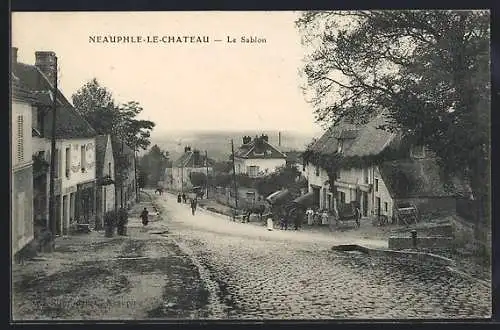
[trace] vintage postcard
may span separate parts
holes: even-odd
[[[12,12],[11,49],[11,287],[12,321],[45,320],[277,320],[318,319],[332,320],[491,319],[490,104],[490,11],[484,10],[372,10],[368,11],[136,12]]]

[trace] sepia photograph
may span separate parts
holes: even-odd
[[[36,321],[325,320],[488,320],[492,318],[491,131],[490,10],[326,10],[316,11],[11,12],[10,117],[10,288],[11,322]]]

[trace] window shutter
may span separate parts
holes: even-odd
[[[17,116],[17,160],[19,163],[24,161],[24,118],[22,115],[18,115],[20,116]]]

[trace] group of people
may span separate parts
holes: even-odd
[[[274,221],[277,220],[279,221],[281,231],[282,230],[288,230],[289,224],[289,220],[292,219],[293,223],[294,230],[299,230],[299,229],[302,225],[302,219],[301,212],[298,211],[300,210],[295,210],[289,213],[288,213],[284,210],[279,213],[279,215],[276,220],[273,214],[269,214],[269,216],[267,220],[267,229],[271,231],[274,227]]]
[[[190,204],[192,212],[192,215],[196,215],[195,214],[197,207],[197,198],[195,197],[196,198],[191,198]],[[183,203],[187,203],[187,201],[188,197],[184,193],[182,194],[178,194],[177,198],[177,202],[180,203],[185,202]]]

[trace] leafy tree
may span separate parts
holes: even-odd
[[[214,164],[213,169],[214,173],[230,173],[232,170],[232,162],[230,161],[219,161]]]
[[[140,171],[146,175],[146,185],[154,186],[159,182],[157,181],[162,181],[166,168],[170,165],[169,155],[168,151],[163,151],[159,146],[155,144],[141,159],[139,163]]]
[[[120,114],[115,105],[111,92],[107,89],[99,84],[96,78],[94,78],[78,90],[72,97],[73,104],[75,108],[89,123],[97,132],[99,134],[112,134],[119,123],[119,118]]]
[[[197,186],[202,187],[206,187],[207,181],[207,176],[204,174],[206,173],[198,172],[191,172],[189,176],[190,178],[191,184],[195,187]]]
[[[141,189],[145,188],[148,181],[148,177],[147,173],[142,170],[139,170],[138,179],[138,185],[140,189]]]
[[[264,196],[268,196],[272,193],[281,189],[288,189],[292,190],[297,195],[300,188],[298,178],[300,178],[300,173],[295,166],[285,165],[280,168],[276,171],[267,176],[258,179],[255,185],[255,187],[260,195]]]
[[[489,27],[490,17],[488,11],[455,10],[437,10],[399,11],[307,12],[296,22],[303,36],[304,45],[310,49],[303,72],[308,81],[304,91],[315,110],[316,119],[327,126],[342,118],[364,121],[380,111],[387,111],[391,123],[383,129],[398,130],[415,142],[427,145],[437,156],[443,168],[444,180],[453,175],[469,178],[475,197],[481,199],[488,195],[489,177],[489,128],[490,118]]]
[[[155,126],[154,122],[147,120],[142,120],[134,119],[144,110],[137,101],[131,101],[124,104],[119,107],[119,123],[117,126],[116,134],[122,137],[127,144],[135,150],[141,149],[146,150],[150,144],[150,133]]]

